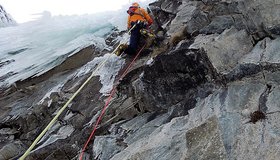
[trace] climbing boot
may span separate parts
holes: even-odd
[[[140,32],[143,36],[148,37],[152,37],[152,38],[156,36],[150,31],[146,29],[141,29]]]
[[[115,53],[117,56],[120,56],[122,52],[124,52],[126,48],[127,50],[128,46],[127,44],[121,44],[118,48]]]

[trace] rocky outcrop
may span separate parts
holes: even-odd
[[[234,28],[231,28],[224,31],[224,32],[219,35],[201,35],[196,38],[194,43],[190,46],[190,48],[195,49],[203,48],[205,49],[210,60],[218,72],[223,73],[227,73],[233,69],[238,63],[240,59],[250,51],[253,47],[252,40],[251,38],[246,31],[247,30],[242,30],[238,31],[238,30]]]
[[[197,96],[197,87],[203,84],[212,82],[212,80],[218,78],[212,65],[208,59],[205,52],[202,50],[193,50],[180,48],[172,52],[168,53],[168,55],[159,55],[154,61],[152,65],[144,69],[144,73],[142,78],[141,78],[143,89],[135,92],[142,94],[140,95],[135,95],[139,97],[143,97],[143,102],[146,107],[146,110],[154,110],[163,109],[168,110],[169,107],[178,103],[179,102],[185,100],[186,106],[191,108],[192,102],[196,100],[193,98]]]
[[[156,57],[152,63],[141,71],[138,80],[135,76],[127,77],[126,82],[120,84],[121,94],[140,99],[137,107],[141,106],[142,112],[148,112],[127,122],[122,121],[112,127],[109,135],[99,137],[93,148],[94,155],[103,159],[244,159],[277,159],[280,153],[276,148],[279,147],[279,137],[278,130],[273,127],[278,125],[278,116],[280,109],[278,103],[272,104],[271,101],[278,89],[279,67],[277,56],[279,52],[277,48],[279,34],[268,29],[268,21],[276,28],[280,22],[269,18],[265,20],[259,17],[268,17],[274,14],[265,10],[257,11],[268,4],[255,1],[159,1],[152,4],[151,6],[160,18],[162,23],[161,27],[167,31],[167,35],[174,35],[181,31],[182,26],[186,28],[185,38],[190,38],[182,41],[174,48]],[[255,13],[259,14],[258,21],[251,23],[248,18],[256,19]],[[109,152],[104,148],[112,148],[112,146],[119,146]],[[276,2],[269,1],[272,5],[279,6]],[[266,116],[256,116],[257,111]],[[255,12],[250,8],[257,5]],[[106,143],[109,137],[112,144]],[[198,31],[199,35],[193,34]]]
[[[5,27],[9,26],[16,25],[16,23],[14,19],[7,13],[1,5],[0,6],[0,27]]]
[[[279,57],[280,50],[279,29],[279,17],[275,17],[275,13],[279,13],[279,0],[269,0],[265,2],[255,0],[220,0],[212,1],[206,0],[198,1],[178,0],[174,1],[160,0],[150,5],[161,33],[166,37],[148,50],[153,50],[151,54],[141,56],[125,76],[120,81],[116,80],[117,90],[98,128],[93,141],[89,145],[83,159],[111,159],[115,160],[134,159],[148,160],[153,159],[167,160],[172,159],[278,159],[280,142],[279,117],[280,112],[279,93],[280,70]],[[43,78],[35,84],[23,82],[21,90],[8,92],[1,99],[1,117],[0,134],[1,142],[0,159],[11,158],[17,158],[31,143],[34,138],[50,120],[55,112],[63,105],[88,75],[72,76],[81,73],[79,69],[74,69],[70,72],[58,70],[47,78]],[[74,100],[58,121],[38,145],[36,150],[29,155],[28,159],[76,159],[92,129],[92,125],[97,119],[106,97],[98,92],[103,85],[99,82],[99,77],[94,77],[91,81]],[[117,45],[114,33],[107,43],[113,46]],[[53,88],[57,90],[49,95],[46,88]],[[90,63],[83,65],[82,69],[90,67]],[[126,57],[126,64],[131,61],[131,57]],[[110,69],[116,66],[106,64]],[[65,79],[63,85],[57,82]],[[116,65],[123,62],[117,60]],[[106,53],[102,51],[98,55]],[[120,72],[124,71],[123,67]]]

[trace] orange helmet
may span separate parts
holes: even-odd
[[[131,6],[138,7],[139,7],[139,4],[136,2],[135,2],[131,4],[133,5]]]

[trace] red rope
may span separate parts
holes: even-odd
[[[93,136],[103,116],[104,115],[107,108],[113,96],[116,91],[116,89],[117,85],[115,85],[111,91],[109,96],[103,108],[101,113],[98,118],[94,126],[93,130],[90,135],[82,150],[79,160],[82,160],[84,153],[84,152]],[[138,51],[138,53],[137,54],[129,65],[118,80],[117,82],[125,76],[132,65],[138,57],[144,48],[146,44]]]

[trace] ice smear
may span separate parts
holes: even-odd
[[[45,95],[38,103],[38,105],[42,104],[47,98],[50,98],[51,94],[55,92],[60,92],[61,88],[64,86],[65,82],[64,82],[62,83],[61,83],[57,85],[52,88],[50,88],[48,92],[47,91],[47,95],[46,93]],[[47,103],[51,103],[49,105],[52,103],[50,102]]]
[[[75,114],[70,111],[68,111],[63,119],[64,120],[66,121],[73,117]]]
[[[84,127],[90,126],[88,127],[92,126],[93,123],[96,122],[96,121],[100,114],[100,111],[98,111],[87,124],[84,125]]]
[[[76,53],[87,46],[94,45],[100,48],[106,47],[104,36],[110,32],[114,26],[107,20],[111,17],[107,14],[103,14],[102,16],[98,15],[68,16],[59,16],[23,24],[15,27],[11,27],[0,29],[0,63],[9,60],[14,62],[2,66],[0,69],[0,77],[2,77],[0,84],[0,86],[8,86],[17,81],[25,79],[29,77],[41,75],[61,63],[70,56]],[[12,76],[11,73],[15,73]]]
[[[70,56],[76,53],[82,49],[93,44],[102,49],[109,47],[104,44],[104,36],[107,35],[116,25],[121,30],[126,30],[127,15],[126,11],[130,4],[126,4],[119,11],[99,13],[99,14],[75,16],[58,16],[52,17],[49,13],[40,20],[22,24],[18,26],[5,28],[0,28],[0,63],[2,62],[11,61],[12,63],[3,65],[0,69],[0,87],[6,87],[19,80],[23,80],[30,77],[40,75],[60,64]],[[146,8],[149,3],[155,0],[140,1],[141,7]]]
[[[146,62],[146,66],[147,65],[151,66],[152,65],[154,61],[153,58],[151,58]]]
[[[100,93],[107,95],[112,89],[115,78],[125,63],[125,60],[113,54],[106,54],[103,56],[94,58],[94,60],[88,63],[83,67],[82,67],[76,75],[76,77],[80,77],[90,72],[96,71],[94,70],[97,69],[97,66],[105,61],[107,62],[95,73],[96,76],[100,76],[100,81],[102,85],[102,88],[100,89]]]
[[[31,152],[33,152],[40,149],[45,147],[46,146],[55,142],[60,139],[65,139],[71,135],[74,131],[75,130],[73,126],[71,125],[65,125],[67,126],[62,126],[57,132],[56,134],[53,134],[49,136],[48,134],[45,135],[39,143],[40,143],[48,137],[48,139],[41,145],[34,150]],[[55,126],[51,128],[56,128]]]
[[[102,88],[100,89],[100,93],[105,94],[103,95],[109,94],[113,87],[115,78],[118,74],[120,70],[125,63],[125,60],[115,55],[104,55],[106,56],[110,56],[108,60],[106,61],[105,65],[98,70],[96,74],[100,76],[100,81],[102,85]]]

